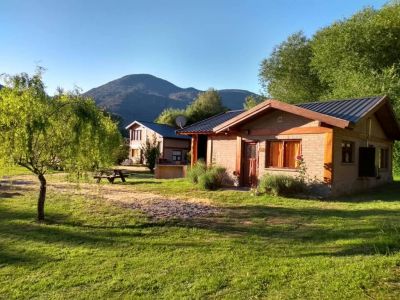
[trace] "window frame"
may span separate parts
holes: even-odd
[[[141,153],[140,149],[136,149],[134,148],[132,149],[131,150],[131,157],[135,158],[139,158],[141,157]],[[136,154],[138,155],[135,155]]]
[[[389,148],[380,148],[379,151],[379,163],[378,168],[381,170],[387,170],[389,167]],[[382,164],[382,159],[384,159],[384,164]],[[382,155],[383,154],[385,155]],[[382,166],[383,165],[385,166]]]
[[[301,156],[302,154],[302,139],[268,139],[264,142],[266,142],[265,147],[265,159],[264,168],[267,169],[272,169],[293,170],[298,170],[299,168],[298,164],[297,163],[295,168],[289,167],[285,167],[285,143],[292,142],[298,142],[299,144],[299,152],[296,157],[296,161],[297,160],[297,156]],[[272,166],[272,165],[268,163],[271,161],[270,152],[270,143],[273,142],[278,142],[279,144],[279,149],[281,149],[281,153],[278,157],[278,166]]]
[[[356,159],[355,154],[355,143],[354,141],[346,140],[342,140],[341,143],[341,164],[346,165],[350,165],[355,164]],[[349,144],[352,146],[350,147],[351,153],[351,161],[348,162],[344,161],[344,148],[349,148],[347,147],[343,147],[343,144]]]
[[[141,141],[142,139],[142,130],[140,129],[136,129],[132,130],[132,140],[135,141]]]
[[[182,150],[172,150],[172,161],[177,162],[181,162],[183,157],[183,153]],[[174,152],[179,152],[180,154],[178,155],[174,154]],[[177,157],[179,157],[179,159],[174,159]]]

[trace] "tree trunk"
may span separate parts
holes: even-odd
[[[37,211],[38,213],[38,221],[44,221],[45,217],[44,211],[44,207],[46,195],[46,180],[43,174],[38,175],[38,176],[40,183],[40,190],[39,194]]]

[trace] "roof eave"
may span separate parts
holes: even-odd
[[[191,135],[202,134],[206,135],[209,134],[213,134],[213,131],[186,131],[184,132],[177,132],[178,135]]]
[[[342,128],[346,128],[354,125],[349,121],[323,114],[307,109],[296,106],[279,101],[278,100],[270,99],[239,115],[225,122],[214,128],[215,133],[219,133],[241,123],[245,120],[258,114],[265,111],[270,108],[273,108],[291,113],[307,118],[317,120],[336,127]]]
[[[143,126],[143,124],[141,124],[137,121],[136,120],[134,121],[125,127],[126,130],[127,128],[127,130],[135,124],[139,124]]]

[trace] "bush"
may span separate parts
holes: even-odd
[[[187,174],[187,178],[193,183],[198,184],[201,188],[209,190],[213,190],[217,189],[221,187],[226,173],[226,169],[222,167],[217,166],[208,168],[203,160],[199,160],[195,165],[188,170]]]
[[[159,158],[160,152],[159,147],[156,138],[155,134],[154,134],[152,139],[147,139],[146,142],[141,148],[145,162],[146,165],[153,174],[155,166],[158,156]]]
[[[277,196],[290,196],[303,193],[306,191],[306,185],[302,181],[297,178],[291,176],[283,175],[273,175],[265,174],[261,179],[259,184],[259,188],[263,191],[270,194]]]
[[[226,169],[222,167],[211,167],[202,174],[199,176],[198,180],[199,186],[203,189],[210,190],[214,190],[219,189],[222,185],[225,174]]]
[[[206,165],[204,161],[200,160],[198,161],[197,161],[195,165],[188,170],[187,175],[186,177],[193,183],[197,184],[200,176],[206,172]]]

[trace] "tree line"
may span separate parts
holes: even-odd
[[[397,116],[400,116],[400,6],[399,1],[392,1],[380,9],[366,8],[347,18],[336,22],[317,31],[312,37],[308,38],[301,31],[291,35],[274,49],[270,56],[263,60],[260,67],[259,77],[266,95],[290,103],[297,103],[321,100],[353,98],[387,94],[389,96]],[[400,143],[396,142],[394,148],[394,167],[396,172],[400,172]]]

